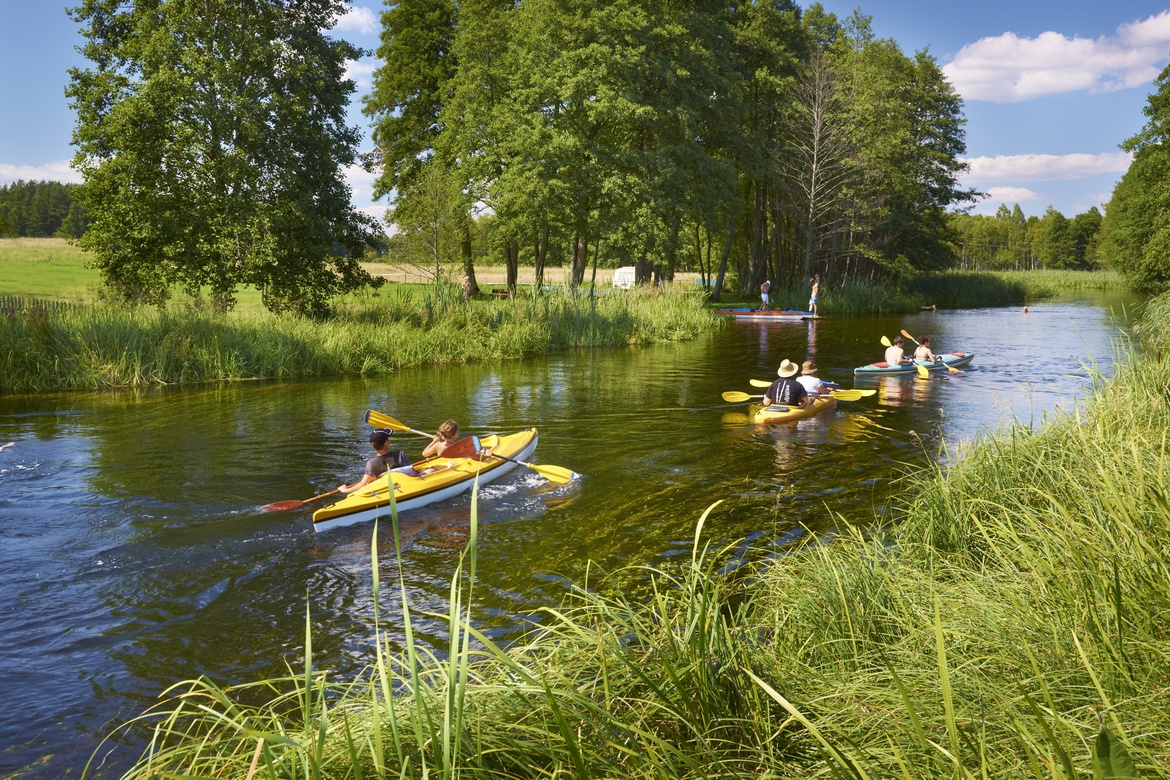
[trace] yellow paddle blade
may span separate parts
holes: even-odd
[[[916,364],[916,369],[919,377],[923,379],[929,379],[930,375],[928,370],[925,365],[920,364]]]
[[[950,365],[946,365],[947,371],[954,374],[963,373],[958,369]]]
[[[903,329],[899,332],[906,338],[918,345],[919,343],[907,330]]]
[[[882,345],[888,347],[892,346],[892,342],[887,337],[883,335],[881,338]]]
[[[385,428],[389,428],[394,431],[405,432],[410,432],[423,437],[431,438],[431,434],[415,430],[395,419],[389,416],[374,410],[367,410],[365,417],[366,422],[374,427]]]
[[[765,380],[752,379],[748,382],[754,387],[766,388],[771,386],[772,382]]]
[[[835,399],[846,401],[856,401],[868,394],[872,394],[876,391],[865,391],[854,389],[852,390],[843,390],[835,391],[830,394]]]
[[[553,483],[564,484],[570,482],[577,476],[575,472],[559,466],[539,465],[524,463],[523,464]]]
[[[762,395],[750,395],[742,392],[734,391],[727,391],[722,394],[722,398],[729,403],[739,403],[749,401],[753,399],[759,399],[763,397]]]
[[[373,427],[383,427],[390,428],[397,431],[409,431],[409,427],[393,418],[374,410],[367,410],[365,414],[365,421]]]

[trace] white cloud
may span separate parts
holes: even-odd
[[[367,89],[372,86],[372,74],[381,63],[377,58],[366,58],[362,60],[346,60],[346,69],[343,77],[353,80],[359,90]]]
[[[355,32],[361,34],[372,34],[377,32],[379,28],[377,15],[370,9],[355,5],[350,7],[346,14],[339,19],[334,29],[346,32]]]
[[[1029,202],[1039,201],[1043,199],[1043,195],[1027,188],[1015,187],[991,187],[986,192],[985,201],[991,201],[995,203],[1006,203]]]
[[[970,171],[962,178],[966,184],[993,183],[1006,180],[1015,181],[1069,181],[1104,174],[1126,172],[1132,156],[1124,151],[1095,154],[1082,153],[1061,155],[1040,154],[1008,155],[969,158]]]
[[[996,37],[985,38],[963,47],[942,70],[963,99],[1011,103],[1054,94],[1077,92],[1101,93],[1142,86],[1150,83],[1166,64],[1170,41],[1170,10],[1143,20],[1119,26],[1114,35],[1091,39],[1065,36],[1055,32],[1045,32],[1034,38],[1024,38],[1009,32]]]
[[[29,181],[40,180],[56,181],[66,183],[82,183],[82,177],[78,172],[71,168],[69,160],[61,160],[38,166],[26,165],[16,165],[0,163],[0,183],[6,184],[21,180]]]
[[[377,174],[366,171],[362,166],[354,164],[346,167],[342,173],[351,190],[353,200],[358,203],[365,202],[372,202],[372,190]]]

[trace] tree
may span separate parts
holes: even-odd
[[[436,165],[428,165],[397,200],[391,216],[399,229],[396,243],[402,248],[407,260],[432,277],[436,284],[445,278],[444,268],[458,259],[462,241],[461,225],[467,220],[458,183],[451,173]]]
[[[1100,266],[1098,237],[1103,217],[1097,207],[1093,206],[1087,211],[1077,215],[1070,221],[1069,228],[1070,236],[1072,240],[1075,259],[1074,267],[1082,269],[1090,269]]]
[[[268,309],[323,314],[332,296],[373,282],[357,261],[376,238],[374,221],[354,209],[341,170],[355,161],[359,132],[345,124],[344,110],[355,85],[343,77],[345,60],[359,57],[357,48],[324,35],[346,6],[341,0],[160,0],[129,4],[105,0],[85,0],[70,12],[88,40],[82,51],[94,67],[72,69],[68,94],[77,113],[74,167],[84,175],[80,196],[94,221],[80,243],[94,252],[105,281],[124,299],[163,302],[176,284],[197,296],[207,287],[220,308],[232,306],[239,286],[257,286]]]
[[[822,235],[837,227],[842,209],[841,199],[851,183],[855,170],[846,164],[853,153],[853,131],[838,85],[839,77],[824,50],[814,48],[807,62],[807,68],[795,86],[793,116],[778,156],[781,169],[789,180],[804,231],[802,279],[811,276],[815,249]]]
[[[1170,65],[1155,80],[1156,91],[1151,95],[1143,112],[1149,118],[1142,131],[1122,144],[1122,148],[1135,154],[1130,166],[1119,182],[1107,207],[1100,234],[1101,255],[1108,265],[1124,274],[1132,287],[1142,292],[1159,292],[1170,286]]]
[[[28,181],[18,180],[12,184],[0,185],[0,236],[11,237],[45,237],[59,234],[75,238],[83,233],[87,224],[84,218],[84,211],[76,202],[77,185],[48,181]],[[62,226],[71,214],[77,218],[69,224],[79,232],[62,232]]]
[[[1034,246],[1038,260],[1043,268],[1052,269],[1068,269],[1076,267],[1076,255],[1074,241],[1069,229],[1069,221],[1063,214],[1050,205],[1039,223]]]
[[[947,230],[946,208],[974,200],[976,192],[958,188],[958,177],[968,167],[961,159],[966,150],[962,100],[946,80],[933,57],[924,51],[909,59],[888,39],[873,40],[868,18],[855,14],[851,26],[852,54],[846,61],[851,106],[855,114],[857,181],[854,227],[859,253],[889,272],[898,273],[909,269],[928,270],[947,267],[953,263],[952,239]]]

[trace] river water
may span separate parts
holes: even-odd
[[[564,466],[585,475],[569,485],[552,485],[525,468],[483,488],[478,506],[481,526],[475,620],[501,642],[517,636],[540,606],[554,606],[587,575],[689,556],[696,522],[708,505],[721,500],[704,529],[707,539],[738,543],[746,556],[769,554],[806,533],[828,532],[841,523],[870,524],[901,473],[956,454],[980,433],[1014,421],[1034,425],[1087,392],[1091,370],[1109,373],[1134,305],[1124,296],[1089,293],[1020,308],[925,312],[913,316],[772,323],[731,323],[693,342],[644,348],[588,350],[528,361],[416,369],[380,378],[278,383],[250,382],[192,388],[0,398],[0,692],[0,777],[51,778],[79,772],[107,731],[145,709],[168,684],[202,675],[226,684],[276,676],[302,663],[306,605],[313,615],[315,664],[344,679],[369,663],[373,624],[370,524],[314,533],[307,512],[264,513],[265,502],[311,497],[357,477],[370,450],[361,416],[368,407],[385,412],[416,429],[431,430],[451,416],[469,433],[509,432],[536,425],[541,435],[534,462]],[[902,330],[931,336],[936,351],[974,351],[975,362],[958,374],[868,380],[878,394],[800,423],[761,428],[748,423],[748,406],[723,403],[725,389],[756,393],[748,379],[773,379],[780,360],[816,358],[821,376],[854,387],[853,367],[882,358],[881,338]],[[468,539],[468,495],[402,515],[405,579],[413,610],[443,610],[458,556]],[[99,776],[116,776],[132,762],[142,745],[133,737],[103,756]],[[383,584],[397,584],[388,527],[379,542]],[[442,625],[423,621],[422,639],[443,647]],[[415,456],[426,442],[401,434],[393,441]],[[382,624],[394,639],[399,621],[392,612]],[[382,596],[383,613],[397,601],[394,588]]]

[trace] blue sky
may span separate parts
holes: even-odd
[[[1019,204],[1026,214],[1042,214],[1050,204],[1069,217],[1108,201],[1112,188],[1129,164],[1118,144],[1142,128],[1144,107],[1154,79],[1170,60],[1170,9],[1165,3],[1130,0],[1012,0],[951,3],[934,0],[823,0],[825,9],[845,17],[858,8],[871,18],[876,35],[897,41],[907,55],[927,47],[965,101],[967,154],[972,170],[963,183],[990,194],[974,213],[993,213],[1000,203]],[[74,48],[82,43],[76,27],[56,0],[0,0],[0,71],[9,74],[0,84],[0,184],[21,179],[79,180],[69,166],[73,117],[64,94],[69,68],[87,64]],[[333,32],[371,51],[377,47],[379,4],[357,2]],[[386,204],[370,200],[370,175],[355,169],[348,172],[356,206],[381,218]],[[377,62],[371,56],[352,64],[351,74],[364,95]],[[355,101],[350,119],[368,135],[368,125]]]

